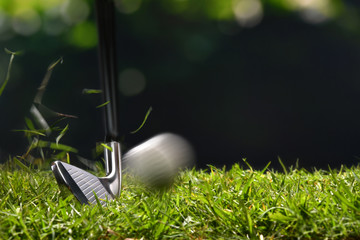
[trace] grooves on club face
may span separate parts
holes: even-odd
[[[56,179],[59,185],[65,185],[82,204],[95,204],[96,200],[94,192],[96,195],[103,205],[105,199],[114,199],[110,193],[97,177],[79,168],[63,162],[55,161],[52,166],[53,171]]]
[[[60,161],[55,161],[51,167],[60,188],[61,189],[65,187],[70,190],[80,203],[85,204],[96,204],[96,195],[103,207],[106,203],[106,200],[113,200],[115,197],[120,195],[121,187],[121,163],[120,144],[117,142],[112,142],[108,144],[112,150],[105,149],[105,159],[107,171],[107,176],[100,178],[79,168]]]

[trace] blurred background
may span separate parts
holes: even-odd
[[[210,164],[217,166],[231,165],[245,158],[254,168],[261,168],[272,160],[272,167],[279,168],[278,157],[288,166],[298,162],[301,167],[316,168],[338,167],[342,164],[358,165],[360,155],[360,2],[335,0],[116,0],[117,32],[121,131],[123,135],[124,147],[128,149],[161,132],[172,132],[180,134],[192,143],[197,153],[197,164],[200,168]],[[55,68],[43,99],[43,104],[58,112],[76,115],[78,119],[68,119],[60,124],[69,124],[69,130],[60,142],[77,148],[81,156],[92,159],[91,151],[97,142],[103,141],[102,109],[95,108],[102,103],[100,95],[84,95],[82,89],[99,89],[97,53],[97,34],[92,0],[0,0],[0,47],[23,53],[14,60],[10,80],[0,99],[0,159],[24,153],[28,143],[23,133],[11,131],[15,129],[25,129],[24,118],[28,115],[33,99],[50,63],[63,56],[63,63]],[[10,56],[0,49],[0,84],[4,81]],[[146,113],[151,106],[152,111],[142,129],[135,134],[131,134],[142,122]]]

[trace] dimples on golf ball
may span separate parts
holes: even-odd
[[[189,166],[193,163],[194,157],[191,145],[183,138],[177,135],[170,133],[164,133],[156,136],[135,147],[124,155],[124,163],[128,169],[132,172],[144,183],[151,186],[162,186],[171,183],[175,175],[178,173],[179,169]]]

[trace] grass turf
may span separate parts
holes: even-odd
[[[124,176],[123,189],[120,198],[109,203],[108,207],[81,205],[70,196],[66,197],[61,194],[51,172],[26,169],[12,170],[6,165],[0,166],[0,239],[165,239],[169,238],[182,239],[290,239],[294,238],[311,239],[360,239],[360,167],[345,168],[335,171],[316,170],[309,172],[303,169],[289,169],[282,173],[271,170],[255,171],[250,168],[246,170],[236,164],[228,170],[211,167],[207,170],[190,170],[181,172],[173,186],[165,191],[156,191],[140,185],[130,176]]]

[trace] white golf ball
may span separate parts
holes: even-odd
[[[194,160],[194,153],[192,148],[188,141],[177,135],[170,133],[163,133],[152,138],[133,148],[124,155],[123,160],[125,167],[143,182],[149,186],[158,187],[169,185],[173,180],[179,170],[191,166]]]

